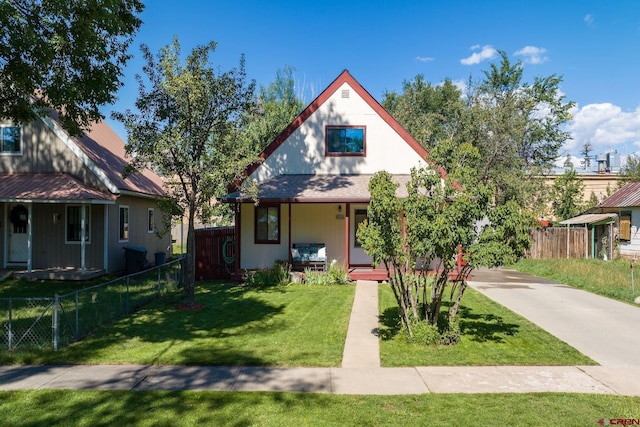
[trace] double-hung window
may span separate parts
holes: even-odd
[[[68,205],[66,208],[66,243],[78,243],[82,241],[82,231],[83,215],[82,211],[84,208],[84,238],[86,243],[90,243],[91,239],[91,229],[90,212],[91,214],[90,206],[72,205]]]
[[[129,206],[119,206],[119,242],[125,242],[129,240]]]
[[[280,243],[280,238],[279,230],[280,226],[280,205],[273,205],[271,206],[257,206],[255,209],[255,243]]]
[[[18,155],[22,154],[21,132],[21,128],[16,126],[10,126],[0,125],[0,155]]]

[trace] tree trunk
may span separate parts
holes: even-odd
[[[195,209],[190,207],[188,215],[188,221],[187,246],[186,259],[184,265],[185,270],[184,275],[185,278],[184,283],[184,304],[189,308],[193,308],[195,305],[195,233],[194,229]]]

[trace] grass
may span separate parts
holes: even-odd
[[[196,302],[205,305],[200,311],[185,311],[177,308],[182,301],[182,292],[175,292],[151,303],[132,315],[102,329],[93,335],[60,351],[36,351],[24,353],[0,353],[0,363],[50,364],[54,363],[107,364],[244,365],[257,366],[336,366],[340,365],[355,290],[355,286],[315,286],[295,285],[259,288],[231,285],[220,282],[200,282],[196,288]]]
[[[417,343],[408,342],[404,335],[397,333],[400,326],[395,299],[389,285],[381,285],[379,293],[381,348],[381,359],[383,366],[470,366],[493,365],[592,365],[596,363],[573,348],[544,331],[532,323],[492,301],[470,288],[466,290],[459,315],[461,331],[461,340],[456,346],[427,346]]]
[[[169,392],[37,390],[37,391],[0,392],[0,410],[3,426],[47,426],[64,425],[87,426],[128,425],[150,426],[165,425],[197,426],[208,425],[261,426],[309,426],[314,425],[333,426],[356,425],[389,426],[403,425],[428,426],[473,425],[518,425],[537,426],[560,425],[597,425],[599,419],[637,419],[639,415],[640,397],[576,394],[481,394],[471,395],[433,394],[398,396],[361,396],[264,392],[259,393],[219,392]]]
[[[90,281],[59,281],[37,280],[30,280],[23,278],[10,278],[0,282],[0,298],[53,297],[56,293],[60,295],[65,294],[81,289],[110,281],[116,278],[112,276],[104,276]]]
[[[635,266],[635,293],[632,292],[631,277],[631,271],[629,261],[621,259],[606,261],[595,259],[523,259],[512,267],[516,270],[552,280],[603,296],[627,303],[633,303],[634,299],[640,296],[640,264]]]

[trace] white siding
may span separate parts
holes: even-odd
[[[392,174],[408,174],[411,167],[425,164],[416,151],[367,104],[348,84],[344,83],[340,88],[279,146],[251,176],[259,182],[272,177],[284,174],[372,174],[384,169]],[[366,157],[348,156],[325,157],[325,125],[366,126]],[[341,98],[342,90],[349,90],[350,98]]]

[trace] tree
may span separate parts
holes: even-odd
[[[304,105],[295,92],[294,68],[287,66],[285,68],[276,70],[276,79],[267,87],[261,87],[257,100],[258,107],[254,114],[248,118],[247,137],[262,150],[268,145],[302,112]]]
[[[371,256],[373,264],[382,263],[385,267],[399,310],[402,324],[410,336],[414,336],[414,330],[422,325],[442,333],[449,344],[455,342],[458,333],[456,320],[461,301],[467,287],[466,278],[471,268],[483,266],[493,267],[517,260],[528,246],[528,229],[532,219],[512,200],[501,206],[491,206],[489,202],[494,198],[491,188],[476,181],[472,183],[473,176],[463,169],[457,173],[463,184],[433,172],[432,168],[412,169],[407,189],[408,195],[403,201],[397,198],[395,185],[387,172],[379,172],[370,180],[369,189],[371,197],[366,219],[358,228],[357,235],[365,252]],[[459,273],[460,280],[452,283],[449,279],[454,267],[459,244],[464,250],[466,264]],[[425,266],[437,262],[436,275],[432,281],[428,276],[426,269],[418,269],[417,259],[423,259]],[[439,313],[448,288],[452,303],[445,321]],[[489,221],[481,222],[485,217]]]
[[[209,60],[209,55],[215,51],[216,42],[194,48],[184,63],[180,63],[180,44],[175,38],[173,44],[162,49],[155,60],[146,45],[141,47],[146,63],[144,70],[150,86],[138,75],[139,91],[136,106],[139,112],[114,113],[113,117],[125,124],[128,135],[127,153],[132,157],[125,174],[149,165],[175,184],[169,186],[170,195],[188,216],[187,248],[184,291],[185,305],[192,308],[195,304],[194,289],[195,252],[194,227],[195,215],[206,216],[212,199],[226,193],[227,185],[241,178],[246,167],[257,160],[255,148],[245,143],[243,117],[254,108],[255,82],[247,84],[243,56],[238,67],[225,72],[216,72]]]
[[[111,1],[39,0],[9,0],[0,2],[0,27],[4,28],[0,36],[0,117],[19,123],[27,123],[49,108],[58,112],[62,124],[71,134],[78,135],[93,122],[103,118],[98,107],[113,102],[117,91],[121,86],[122,69],[129,58],[127,49],[142,22],[138,16],[143,11],[143,4],[138,0]]]
[[[633,181],[640,181],[640,155],[635,153],[628,156],[625,163],[622,167],[620,171],[620,175],[619,186],[621,187],[628,182]]]
[[[592,145],[589,140],[583,144],[583,145],[580,153],[583,159],[580,164],[585,168],[589,168],[591,165],[591,159]]]
[[[577,216],[586,206],[583,201],[584,187],[584,183],[578,178],[575,169],[568,169],[559,177],[554,181],[551,192],[552,208],[557,220],[562,221]]]

